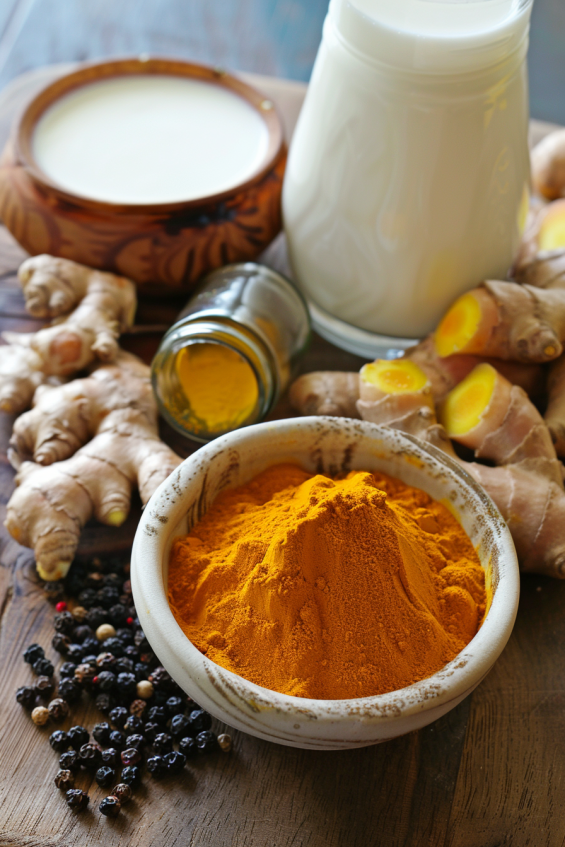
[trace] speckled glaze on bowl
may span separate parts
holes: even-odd
[[[318,749],[342,749],[370,745],[396,737],[431,723],[456,706],[482,681],[502,651],[513,628],[519,596],[518,566],[512,538],[500,514],[486,493],[455,463],[437,449],[398,431],[347,418],[311,417],[264,423],[235,431],[208,444],[186,459],[156,492],[147,505],[137,531],[132,554],[131,577],[137,612],[146,635],[159,659],[180,686],[204,708],[229,725],[260,738],[295,747]],[[465,649],[438,673],[403,689],[382,695],[348,700],[316,700],[287,696],[258,686],[226,670],[203,656],[182,632],[169,607],[166,590],[169,552],[173,538],[186,532],[200,519],[221,489],[241,485],[266,468],[280,462],[297,462],[308,471],[332,474],[353,469],[379,470],[420,488],[450,507],[475,545],[492,592],[492,603],[481,629]]]

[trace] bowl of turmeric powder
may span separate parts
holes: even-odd
[[[342,749],[378,743],[427,725],[453,708],[476,687],[493,666],[509,638],[516,614],[519,594],[518,566],[512,539],[502,517],[484,490],[453,460],[435,447],[391,428],[345,418],[307,417],[264,423],[237,430],[206,445],[183,462],[153,495],[140,521],[132,553],[131,578],[138,616],[152,648],[177,683],[206,710],[235,728],[267,740],[301,748]]]

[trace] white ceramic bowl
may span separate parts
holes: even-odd
[[[144,511],[133,545],[131,575],[135,604],[145,633],[159,659],[179,685],[205,709],[229,725],[266,740],[297,747],[323,749],[341,749],[373,744],[407,733],[438,719],[465,698],[489,672],[508,640],[515,620],[519,594],[519,574],[514,546],[504,520],[486,493],[455,463],[438,450],[410,436],[388,428],[344,418],[310,417],[264,423],[235,431],[208,444],[186,459],[155,493]],[[480,631],[457,657],[436,674],[403,689],[376,696],[347,700],[316,700],[287,696],[261,687],[221,667],[203,656],[183,633],[169,607],[166,590],[169,552],[173,538],[189,531],[222,489],[241,485],[266,468],[280,462],[297,462],[309,471],[333,474],[352,469],[380,470],[447,502],[472,540],[492,590],[492,603]]]

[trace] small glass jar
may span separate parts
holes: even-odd
[[[152,365],[152,382],[160,413],[178,432],[205,443],[231,430],[258,422],[266,416],[290,381],[310,338],[310,319],[305,301],[289,280],[268,267],[251,262],[229,265],[209,274],[162,340]]]

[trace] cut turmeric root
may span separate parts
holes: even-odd
[[[546,362],[558,357],[562,352],[565,339],[565,296],[563,291],[555,287],[539,288],[533,285],[517,285],[513,282],[486,281],[480,288],[474,289],[457,300],[442,319],[435,334],[435,343],[438,356],[466,353],[525,362]]]
[[[424,398],[428,398],[431,406],[431,385],[425,373],[409,359],[403,358],[394,360],[377,360],[362,367],[360,373],[360,396],[362,400],[369,401],[390,394],[420,393]]]
[[[440,410],[440,419],[450,438],[473,449],[476,457],[494,460],[499,465],[517,463],[526,459],[531,462],[549,460],[554,463],[555,478],[560,481],[561,473],[549,430],[540,414],[522,389],[511,384],[489,364],[480,364],[449,393]]]

